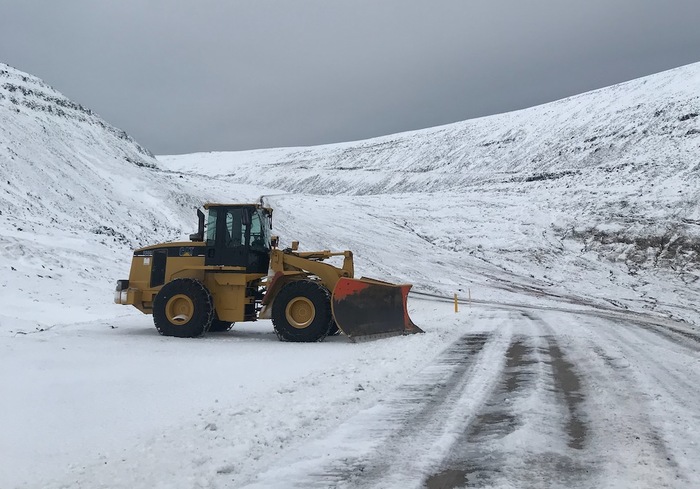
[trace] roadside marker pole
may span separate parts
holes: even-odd
[[[454,295],[454,309],[455,313],[458,313],[458,300],[456,292]]]

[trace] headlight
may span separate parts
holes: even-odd
[[[128,296],[129,280],[118,280],[116,286],[114,297],[114,302],[117,304],[126,304],[127,302]]]
[[[127,304],[128,302],[128,290],[125,290],[119,291],[118,290],[114,292],[114,303],[119,304]]]

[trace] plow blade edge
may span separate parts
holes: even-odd
[[[412,284],[397,285],[365,278],[358,279],[341,278],[334,289],[332,296],[332,310],[335,321],[341,331],[352,340],[417,333],[424,333],[421,329],[412,322],[407,312],[407,296]]]

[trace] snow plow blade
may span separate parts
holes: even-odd
[[[357,279],[341,278],[334,289],[332,296],[332,310],[335,321],[341,331],[353,341],[364,339],[419,333],[425,332],[412,322],[408,314],[407,305],[407,297],[412,285],[408,284],[397,285],[366,278]]]

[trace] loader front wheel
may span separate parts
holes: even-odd
[[[184,278],[174,280],[164,285],[155,297],[153,304],[153,313],[154,323],[159,333],[164,336],[187,337],[198,337],[208,331],[213,317],[213,306],[211,294],[200,281]]]
[[[328,336],[335,336],[340,334],[341,332],[336,322],[332,320],[329,330]]]
[[[274,300],[272,311],[272,319],[275,331],[280,340],[299,342],[312,342],[321,341],[328,335],[332,322],[332,314],[330,302],[330,295],[327,289],[318,283],[310,280],[301,280],[288,283],[282,288]]]

